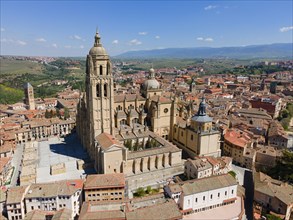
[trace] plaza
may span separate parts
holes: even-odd
[[[93,168],[88,168],[84,170],[77,170],[77,161],[82,160],[86,162],[89,158],[86,152],[83,148],[75,134],[72,134],[64,138],[60,138],[56,137],[50,138],[46,141],[42,141],[38,143],[38,158],[37,168],[36,183],[50,182],[68,179],[78,179],[83,177],[87,174],[95,173]],[[51,175],[51,166],[57,166],[64,163],[65,167],[65,172],[53,175]]]

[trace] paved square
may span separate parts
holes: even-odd
[[[94,173],[94,169],[84,170],[78,170],[77,168],[76,161],[81,159],[86,160],[89,158],[86,152],[83,148],[78,139],[76,133],[64,138],[56,138],[58,137],[49,138],[48,141],[43,141],[38,143],[38,156],[39,160],[37,166],[37,176],[36,181],[37,183],[57,181],[61,180],[70,179],[79,179],[84,174]],[[60,163],[65,163],[66,173],[54,175],[50,175],[50,165],[54,165]]]

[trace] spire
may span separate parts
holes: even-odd
[[[94,46],[101,46],[100,40],[101,38],[98,32],[98,27],[96,30],[95,38],[95,42]]]
[[[150,77],[151,79],[155,79],[155,72],[153,68],[152,67],[149,71],[150,73]]]
[[[206,105],[205,98],[203,95],[202,99],[201,103],[200,103],[198,111],[197,116],[205,116],[206,114]]]

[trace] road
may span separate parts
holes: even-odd
[[[15,151],[12,159],[11,164],[14,168],[14,172],[9,186],[16,186],[17,182],[17,179],[19,175],[19,171],[21,171],[21,164],[23,153],[24,147],[24,143],[20,143],[22,144],[17,144],[16,149]]]
[[[233,163],[232,165],[232,169],[236,174],[236,179],[238,180],[239,184],[243,186],[244,185],[244,181],[245,171],[250,171],[249,169],[234,165]]]

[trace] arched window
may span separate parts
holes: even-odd
[[[99,97],[100,97],[100,85],[98,83],[96,86],[96,96]]]
[[[107,76],[109,74],[111,70],[110,71],[111,65],[110,67],[110,62],[108,62],[107,65],[107,74],[106,72]]]
[[[101,64],[100,67],[100,75],[103,75],[103,68]]]
[[[104,84],[104,97],[107,97],[107,92],[108,88],[107,90],[107,84]]]

